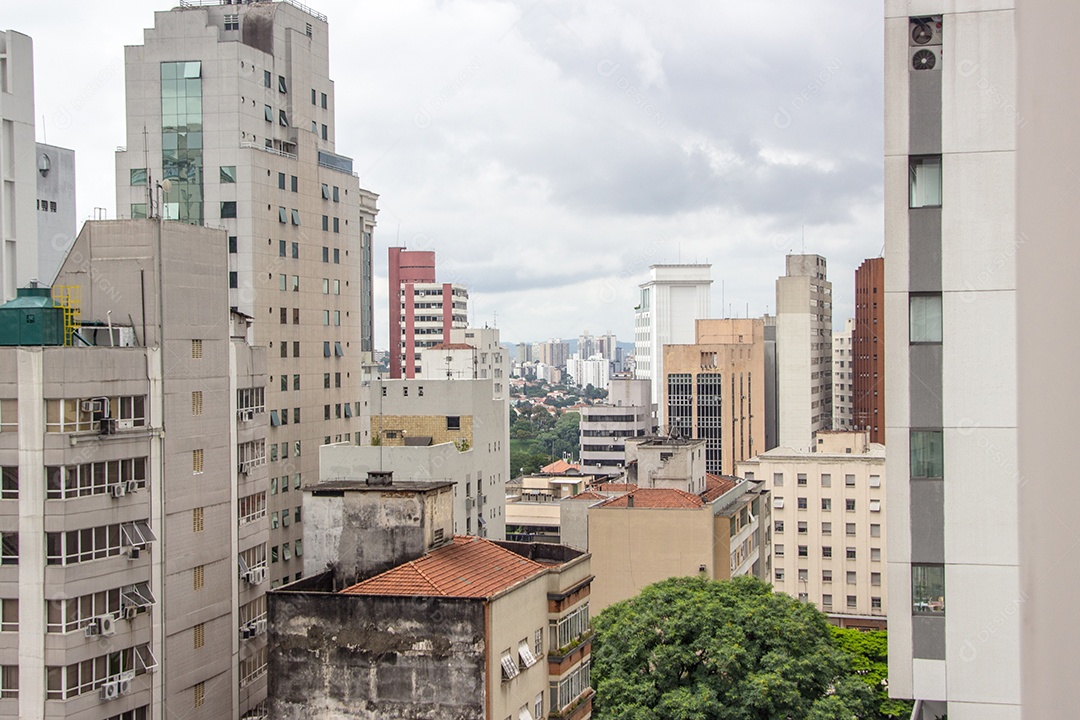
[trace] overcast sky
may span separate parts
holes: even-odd
[[[376,341],[386,348],[386,247],[397,244],[436,251],[440,279],[468,284],[473,325],[497,322],[505,342],[611,331],[632,342],[633,308],[651,263],[712,262],[713,315],[774,312],[774,283],[790,250],[826,255],[836,298],[834,325],[851,315],[855,267],[882,250],[882,11],[879,3],[851,0],[656,3],[634,0],[436,1],[359,2],[308,0],[330,19],[332,77],[336,83],[338,152],[354,157],[362,185],[381,195],[375,246]],[[101,206],[114,218],[114,147],[124,142],[123,45],[141,43],[143,28],[153,25],[153,11],[172,4],[148,0],[4,4],[0,25],[34,37],[38,139],[76,150],[79,223]]]

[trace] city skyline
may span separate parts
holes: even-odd
[[[376,348],[386,349],[386,247],[393,245],[438,252],[448,281],[465,283],[471,291],[470,324],[500,326],[504,343],[603,328],[629,339],[638,286],[653,263],[706,261],[715,265],[714,316],[774,313],[772,285],[790,251],[812,251],[828,257],[837,284],[836,317],[853,317],[854,269],[881,250],[881,17],[873,5],[839,1],[804,7],[689,8],[675,17],[646,7],[495,4],[480,11],[465,3],[356,7],[333,0],[312,4],[331,18],[331,73],[338,77],[338,143],[353,153],[362,184],[379,192],[382,210],[375,240]],[[8,7],[5,24],[35,39],[38,138],[77,152],[79,223],[101,206],[115,218],[114,195],[100,179],[112,177],[113,149],[124,142],[122,46],[139,44],[155,10],[168,10],[174,3],[114,2],[107,19],[94,7],[70,2],[62,13],[45,16],[29,7]],[[831,19],[854,28],[843,44],[827,42],[805,28]],[[95,33],[96,53],[71,64],[68,51],[77,28]]]

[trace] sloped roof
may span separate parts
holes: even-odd
[[[710,474],[706,474],[706,490],[700,495],[705,502],[712,502],[727,492],[734,488],[737,484],[736,480],[729,478]]]
[[[565,499],[574,500],[602,500],[608,497],[592,491],[584,491]]]
[[[430,596],[476,598],[487,598],[545,570],[545,566],[485,539],[473,536],[455,536],[452,543],[437,549],[416,560],[398,566],[341,591],[345,594],[403,596]]]
[[[590,489],[602,492],[629,492],[637,489],[638,485],[630,483],[600,483],[592,485]]]
[[[541,473],[554,474],[559,474],[564,473],[571,469],[578,470],[580,469],[578,465],[568,463],[564,460],[560,459],[541,468]]]
[[[666,488],[639,488],[622,495],[614,497],[598,506],[605,508],[625,508],[630,507],[630,498],[633,498],[633,508],[682,509],[695,509],[703,507],[705,503],[701,497],[682,490]]]

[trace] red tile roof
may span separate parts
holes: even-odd
[[[738,483],[732,479],[711,474],[706,474],[706,490],[700,495],[705,502],[712,502],[735,487]]]
[[[473,536],[455,536],[452,543],[437,549],[418,559],[399,566],[342,590],[344,594],[407,596],[427,596],[487,598],[545,570],[545,566],[484,539]]]
[[[580,469],[578,465],[568,463],[564,460],[560,459],[541,468],[541,473],[554,474],[559,474],[567,472],[570,469]]]
[[[566,499],[575,500],[602,500],[607,498],[607,495],[602,495],[598,493],[590,491],[585,491],[572,496]]]
[[[629,499],[633,497],[633,508],[691,509],[702,508],[705,504],[701,497],[682,490],[665,488],[640,488],[623,495],[614,497],[601,504],[600,507],[609,508],[624,508],[629,507]]]

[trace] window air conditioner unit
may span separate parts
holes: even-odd
[[[80,407],[81,411],[85,413],[93,413],[100,414],[104,412],[105,405],[105,401],[101,399],[96,399],[92,400],[85,400],[81,402]]]
[[[262,566],[258,567],[252,568],[245,574],[245,578],[251,585],[259,585],[265,581],[267,572],[266,568]]]
[[[99,435],[108,435],[115,434],[117,430],[117,419],[105,417],[100,419],[99,424]]]
[[[100,694],[101,700],[113,700],[120,697],[120,681],[115,680],[106,682],[101,687]]]
[[[254,634],[257,635],[264,634],[267,629],[267,619],[261,619],[254,621],[253,626]]]
[[[252,638],[254,635],[254,629],[250,623],[246,623],[240,627],[240,637],[244,640]]]
[[[942,55],[940,46],[932,46],[928,47],[912,47],[910,54],[910,70],[915,71],[940,71],[942,68],[941,55]]]
[[[124,609],[124,618],[129,621],[133,620],[137,616],[139,608],[134,606],[129,606]]]
[[[127,493],[127,485],[124,483],[118,483],[110,487],[110,493],[113,498],[123,498]]]

